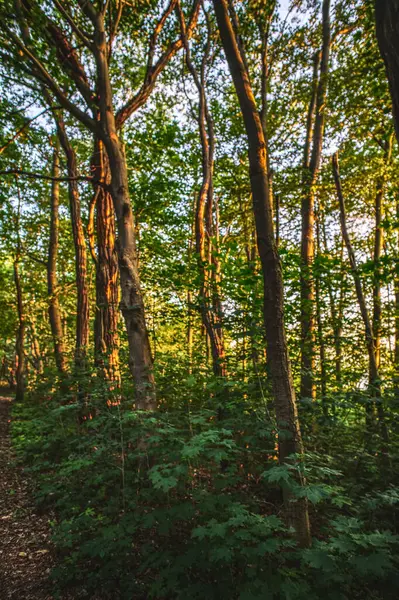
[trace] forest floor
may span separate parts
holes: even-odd
[[[38,514],[35,509],[31,482],[20,466],[16,465],[9,431],[12,396],[0,389],[0,600],[52,600],[49,576],[54,560],[50,537],[49,516]]]

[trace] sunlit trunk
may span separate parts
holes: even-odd
[[[63,376],[67,371],[67,360],[65,354],[62,322],[58,297],[57,262],[59,231],[59,181],[56,180],[59,175],[59,144],[58,142],[54,150],[52,173],[53,177],[50,201],[50,231],[47,264],[47,287],[49,303],[48,307],[49,319],[53,341],[55,362],[59,373]]]
[[[226,0],[213,0],[214,7],[222,43],[227,59],[241,109],[247,135],[250,172],[250,179],[257,236],[258,250],[262,266],[264,286],[264,321],[265,325],[269,366],[273,389],[277,422],[280,431],[279,440],[279,460],[284,464],[290,455],[303,453],[302,442],[298,418],[295,394],[289,361],[284,322],[283,282],[280,262],[275,242],[273,227],[266,152],[262,126],[247,72],[230,19]],[[291,521],[296,530],[299,543],[303,546],[310,546],[310,530],[306,498],[293,502],[290,494],[286,491],[286,509]],[[298,471],[298,485],[304,485],[302,474]]]

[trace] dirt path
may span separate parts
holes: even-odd
[[[9,427],[11,398],[1,393],[0,398],[0,600],[52,600],[48,578],[53,561],[49,539],[49,533],[48,516],[36,513],[28,479],[20,467],[15,465],[10,438]]]

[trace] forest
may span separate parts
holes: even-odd
[[[0,598],[6,600],[148,600],[396,600],[399,588],[399,0],[0,0]]]

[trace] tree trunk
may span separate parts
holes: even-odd
[[[338,391],[342,391],[342,325],[343,319],[344,297],[345,273],[345,269],[343,259],[343,241],[342,239],[340,253],[340,282],[338,304],[338,308],[337,308],[330,277],[326,280],[328,291],[333,334],[335,359],[335,373],[336,387]],[[323,240],[325,252],[329,253],[325,224],[325,220],[321,223],[323,234]]]
[[[134,219],[129,194],[127,168],[124,152],[116,127],[108,65],[108,51],[103,16],[98,13],[93,18],[94,30],[94,49],[97,68],[100,111],[99,128],[99,136],[104,144],[108,156],[111,182],[109,187],[117,220],[118,238],[116,245],[117,249],[120,275],[121,295],[120,307],[125,320],[129,350],[129,364],[135,384],[135,398],[137,409],[154,410],[156,406],[155,385],[153,370],[153,363],[145,317],[144,303],[139,278]]]
[[[89,312],[88,293],[87,270],[87,255],[85,238],[81,214],[80,199],[78,187],[76,155],[67,135],[62,115],[56,115],[57,133],[67,161],[67,170],[69,179],[68,184],[68,189],[71,219],[72,228],[75,251],[75,269],[76,275],[77,297],[76,335],[75,348],[75,363],[78,368],[83,366],[87,350],[89,331]]]
[[[43,360],[40,348],[40,346],[36,331],[35,321],[33,315],[29,320],[29,330],[31,344],[32,362],[35,370],[39,375],[43,374],[44,369]]]
[[[392,100],[393,113],[396,135],[399,144],[399,0],[375,0],[376,35],[381,55],[384,61]]]
[[[19,321],[16,342],[16,357],[17,361],[15,378],[16,380],[16,401],[20,402],[24,400],[25,382],[25,351],[24,351],[26,327],[25,318],[19,269],[19,264],[20,256],[19,249],[14,260],[14,278],[16,289],[18,320]]]
[[[59,183],[56,179],[59,175],[59,142],[57,141],[53,156],[52,174],[53,178],[51,191],[50,206],[50,232],[47,265],[47,287],[49,302],[48,311],[54,349],[55,362],[60,375],[65,375],[67,371],[67,360],[65,354],[62,324],[58,295],[57,264],[57,260],[59,233]]]
[[[377,182],[377,189],[375,199],[375,225],[374,248],[373,261],[374,261],[373,284],[373,321],[374,344],[377,367],[380,368],[380,356],[381,334],[381,289],[380,276],[381,267],[380,265],[383,241],[382,216],[383,189],[384,185],[383,179],[379,178]]]
[[[120,384],[118,322],[119,318],[118,259],[115,247],[115,222],[112,198],[105,186],[109,184],[109,172],[106,155],[101,140],[95,140],[95,148],[92,163],[95,184],[96,206],[97,254],[95,258],[96,270],[96,308],[94,326],[94,342],[96,362],[102,374],[106,380]]]
[[[317,333],[319,349],[320,371],[320,378],[321,398],[323,415],[328,418],[327,393],[326,355],[323,329],[322,311],[321,300],[321,276],[319,271],[315,275],[316,312],[317,329]],[[320,235],[320,221],[322,217],[321,211],[319,206],[316,222],[316,231],[317,253],[319,256],[321,252]]]
[[[283,465],[293,453],[302,454],[303,450],[295,396],[288,354],[284,322],[283,285],[281,267],[275,242],[270,201],[267,161],[263,131],[250,82],[248,73],[241,55],[230,19],[226,0],[213,0],[214,8],[222,42],[240,105],[247,134],[250,171],[250,178],[257,235],[258,250],[262,266],[264,286],[264,315],[269,365],[274,394],[276,415],[279,431],[279,460]],[[290,519],[296,530],[299,543],[304,546],[310,545],[310,530],[306,498],[292,503],[290,495],[286,492],[285,498]],[[302,474],[298,470],[298,484],[304,485]]]
[[[399,278],[395,269],[394,284],[395,306],[395,313],[394,326],[395,330],[394,353],[394,370],[395,392],[396,397],[399,401]],[[396,193],[396,217],[399,221],[399,193]],[[399,232],[398,230],[396,241],[397,255],[399,258]]]
[[[304,152],[304,190],[301,209],[302,219],[301,248],[301,389],[301,396],[314,399],[316,392],[314,377],[314,285],[312,269],[314,258],[314,213],[315,191],[320,165],[324,130],[330,46],[331,41],[330,20],[330,0],[323,0],[322,13],[322,20],[323,38],[321,54],[320,75],[317,83],[318,61],[318,55],[315,56],[311,99],[308,112],[307,129]],[[314,127],[312,132],[313,122],[314,117]]]
[[[202,321],[207,333],[210,344],[213,371],[216,376],[225,377],[227,373],[222,320],[222,307],[220,295],[220,272],[219,261],[214,259],[212,248],[212,238],[214,233],[213,214],[214,199],[213,178],[215,142],[214,127],[210,113],[206,96],[206,76],[205,71],[208,61],[211,48],[211,34],[208,16],[206,15],[208,26],[208,36],[199,74],[191,60],[191,55],[186,34],[186,29],[183,15],[180,10],[181,28],[186,54],[186,63],[198,91],[199,97],[198,123],[200,135],[202,155],[202,184],[197,198],[195,224],[196,250],[201,281],[199,293]],[[212,263],[213,269],[209,269]]]
[[[383,207],[385,184],[386,174],[384,173],[377,178],[375,201],[375,222],[374,251],[373,260],[374,264],[373,281],[373,322],[374,342],[377,365],[380,369],[381,324],[382,315],[381,300],[381,257],[383,246],[383,226],[382,222],[383,216]],[[384,169],[388,166],[391,160],[393,133],[385,144],[384,155]]]
[[[388,430],[386,424],[381,395],[381,384],[375,346],[374,342],[375,338],[372,323],[370,319],[363,290],[362,284],[358,270],[356,261],[349,234],[346,223],[346,211],[338,165],[338,155],[334,154],[332,158],[333,172],[340,212],[340,219],[342,235],[346,246],[352,273],[354,280],[358,303],[365,329],[365,338],[369,361],[369,378],[370,390],[375,398],[380,427],[381,436],[384,443],[384,451],[386,454],[389,441]],[[366,418],[371,416],[366,413]]]

